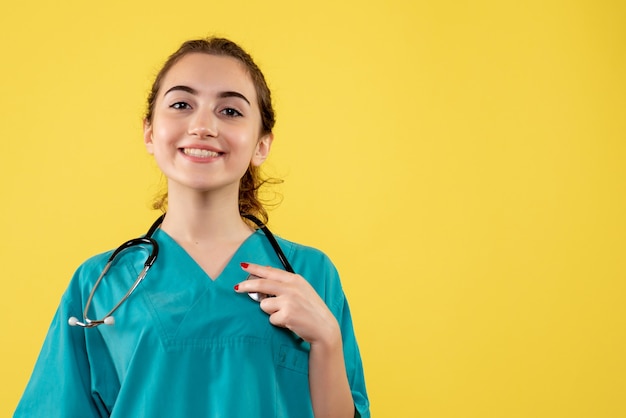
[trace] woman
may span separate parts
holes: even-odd
[[[115,313],[115,326],[69,327],[68,317],[79,315],[89,303],[87,316],[101,318],[125,295],[140,273],[147,255],[135,246],[119,253],[90,303],[89,294],[112,252],[92,257],[79,268],[64,295],[15,416],[80,417],[337,417],[370,416],[360,356],[354,335],[349,309],[336,271],[329,259],[317,250],[277,238],[288,261],[284,262],[263,232],[241,216],[248,214],[268,220],[256,193],[262,182],[258,170],[269,154],[273,139],[274,113],[269,89],[260,70],[245,51],[227,39],[213,38],[186,42],[169,58],[157,76],[150,94],[144,126],[144,143],[167,179],[167,193],[155,204],[166,213],[159,227],[148,232],[158,245],[158,256],[145,278]],[[85,325],[72,318],[71,324]]]

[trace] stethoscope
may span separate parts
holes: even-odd
[[[80,322],[76,317],[70,317],[68,321],[70,326],[78,326],[86,328],[92,328],[102,324],[113,325],[115,322],[113,315],[118,308],[129,298],[145,277],[148,271],[156,260],[159,250],[159,246],[152,236],[163,221],[165,214],[163,214],[154,222],[144,237],[132,239],[124,243],[120,246],[112,253],[92,289],[85,306],[83,313],[83,318],[84,322]],[[150,246],[151,250],[144,264],[143,268],[138,275],[135,281],[128,291],[114,307],[101,319],[90,319],[88,316],[89,309],[95,293],[102,280],[107,273],[116,257],[125,250],[136,246]],[[270,243],[284,268],[291,273],[295,273],[271,231],[258,219],[252,215],[246,214],[242,215],[257,225],[262,231]],[[258,302],[267,297],[272,296],[261,293],[249,293],[250,298]],[[257,276],[249,275],[248,279],[258,278]]]

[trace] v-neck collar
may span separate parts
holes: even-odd
[[[182,264],[193,266],[193,268],[197,270],[197,273],[206,278],[209,282],[214,283],[218,282],[224,276],[228,275],[231,270],[236,267],[238,272],[240,270],[239,266],[239,262],[235,263],[235,260],[246,261],[241,258],[246,248],[250,245],[251,242],[256,241],[259,234],[263,234],[262,230],[256,230],[251,234],[240,244],[217,277],[212,278],[188,252],[173,238],[166,232],[159,228],[155,231],[153,237],[159,242],[164,242],[163,246],[176,252],[178,254],[172,254],[167,257],[175,260],[183,256],[187,261]]]

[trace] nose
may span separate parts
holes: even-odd
[[[194,115],[190,121],[188,132],[192,135],[202,138],[213,137],[217,136],[218,131],[217,126],[218,121],[216,116],[210,111],[198,110]]]

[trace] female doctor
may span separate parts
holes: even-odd
[[[144,143],[167,180],[167,193],[155,203],[166,215],[149,233],[158,248],[158,257],[136,289],[115,311],[115,324],[94,327],[70,326],[67,318],[80,315],[87,303],[86,317],[101,318],[124,296],[140,274],[147,254],[137,245],[118,254],[91,299],[89,295],[112,252],[94,256],[79,267],[62,299],[30,379],[14,417],[297,417],[368,417],[370,413],[360,356],[347,303],[337,273],[329,259],[322,252],[277,237],[278,244],[295,273],[288,272],[266,234],[242,217],[247,213],[267,221],[267,215],[256,195],[262,182],[258,167],[267,159],[273,140],[274,113],[264,76],[248,54],[232,42],[218,37],[185,42],[164,64],[153,85],[144,122]],[[258,302],[250,296],[271,295]]]

